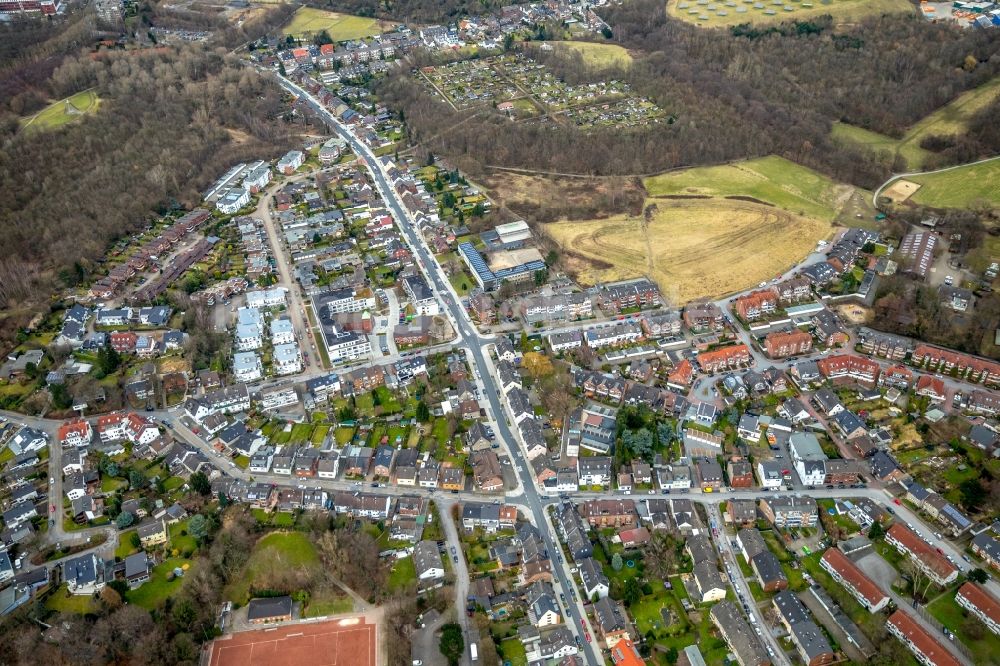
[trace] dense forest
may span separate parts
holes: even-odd
[[[981,84],[1000,73],[1000,43],[985,32],[934,24],[908,16],[879,17],[849,28],[835,28],[828,16],[763,31],[740,27],[727,31],[711,31],[666,18],[659,0],[637,0],[609,10],[607,18],[614,29],[614,41],[632,50],[636,58],[631,68],[614,72],[677,119],[645,130],[588,130],[511,122],[487,111],[456,113],[429,97],[403,71],[383,85],[383,94],[405,112],[413,138],[461,163],[464,155],[477,155],[462,165],[475,169],[475,163],[589,174],[642,174],[674,167],[711,163],[777,153],[854,184],[870,188],[883,181],[894,168],[891,157],[863,154],[830,140],[831,122],[841,120],[893,136],[963,91]],[[1000,150],[995,106],[981,112],[969,137],[938,141],[935,163],[946,163]],[[571,84],[605,78],[608,72],[594,72],[578,57],[531,51]],[[457,125],[474,112],[481,118]]]
[[[446,24],[470,15],[480,15],[495,12],[505,5],[520,4],[527,0],[305,0],[304,4],[322,9],[384,19],[437,24]]]

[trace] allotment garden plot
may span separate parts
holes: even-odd
[[[656,104],[635,94],[626,83],[614,79],[573,86],[553,75],[546,67],[523,55],[504,55],[483,59],[457,62],[442,66],[422,68],[421,74],[434,95],[441,97],[456,110],[476,109],[493,107],[515,120],[530,121],[539,120],[586,127],[605,126],[636,126],[664,120],[665,114]]]

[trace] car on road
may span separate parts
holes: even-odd
[[[901,503],[899,499],[898,498],[894,498],[893,501],[893,503],[897,505],[901,505]]]

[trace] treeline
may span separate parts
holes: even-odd
[[[503,5],[522,4],[523,0],[305,0],[304,4],[321,9],[389,20],[410,21],[437,24],[445,24],[466,16],[477,16],[498,11]]]
[[[809,22],[810,29],[742,36],[737,28],[729,33],[705,30],[680,21],[667,20],[655,0],[637,0],[609,10],[608,17],[614,28],[614,39],[622,45],[654,54],[658,73],[698,86],[733,102],[758,100],[797,111],[806,110],[893,136],[900,136],[908,126],[955,97],[960,92],[982,84],[1000,72],[1000,44],[989,31],[964,30],[947,22],[932,23],[910,15],[876,17],[834,32],[829,17]],[[636,80],[646,79],[641,72],[636,72]]]
[[[82,57],[69,60],[53,73],[48,85],[53,97],[59,98],[93,87],[101,99],[101,110],[59,130],[7,134],[0,155],[0,308],[48,296],[61,269],[79,264],[86,269],[101,260],[110,242],[143,226],[153,216],[173,205],[189,209],[200,202],[199,190],[236,161],[277,156],[292,143],[287,126],[279,120],[286,109],[277,88],[223,52],[195,45],[179,49],[136,52],[107,52],[95,58]],[[229,129],[240,131],[240,141],[232,140]]]
[[[676,167],[718,163],[776,153],[839,179],[872,189],[901,167],[891,156],[871,154],[831,140],[830,131],[833,121],[843,121],[895,136],[963,91],[982,84],[1000,72],[1000,43],[984,31],[963,30],[906,16],[877,17],[850,28],[834,31],[829,16],[761,31],[739,26],[730,31],[707,30],[665,17],[660,0],[636,0],[607,11],[616,42],[637,54],[631,68],[596,73],[580,56],[559,51],[547,53],[528,47],[533,54],[569,83],[581,84],[613,76],[628,81],[637,93],[653,100],[671,116],[670,121],[641,129],[594,129],[512,122],[488,109],[458,113],[430,96],[403,71],[383,84],[380,91],[394,107],[403,109],[413,139],[475,171],[476,163],[581,174],[643,174]],[[973,139],[942,146],[939,159],[952,161],[994,150],[997,128],[984,111]],[[481,117],[463,123],[474,112]]]
[[[52,21],[24,20],[15,19],[10,22],[0,22],[0,136],[7,134],[16,128],[18,117],[35,112],[46,105],[49,95],[47,82],[52,73],[71,54],[92,43],[95,26],[92,12],[74,12],[61,19]]]
[[[967,163],[983,157],[1000,154],[1000,124],[997,120],[1000,116],[1000,98],[998,98],[974,115],[965,134],[961,135],[936,135],[925,138],[920,146],[937,154],[929,158],[925,164],[925,168],[931,169],[949,165]]]

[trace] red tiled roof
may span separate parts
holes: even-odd
[[[611,650],[611,657],[615,666],[645,666],[645,663],[639,655],[631,640],[627,639],[623,639],[616,644]]]
[[[945,395],[945,386],[943,380],[929,375],[922,375],[918,380],[916,384],[916,389],[918,392],[923,391],[928,391],[936,395],[942,396]]]
[[[895,523],[887,532],[887,536],[898,542],[917,558],[943,578],[947,577],[957,569],[943,556],[903,524]]]
[[[703,352],[698,355],[698,360],[701,365],[712,364],[719,361],[742,357],[749,357],[749,349],[744,343],[738,345],[730,346],[712,351]]]
[[[870,579],[848,558],[837,547],[830,547],[824,553],[822,557],[843,579],[873,606],[877,605],[879,601],[886,597],[885,593]]]
[[[982,588],[974,583],[967,582],[959,589],[957,594],[963,597],[982,612],[986,616],[1000,620],[1000,602]]]
[[[914,359],[931,359],[938,360],[961,367],[967,367],[978,373],[985,370],[992,374],[1000,374],[1000,364],[965,354],[924,344],[916,346],[913,355]]]
[[[936,666],[959,666],[959,661],[952,656],[950,652],[945,648],[909,615],[901,610],[897,610],[888,618],[888,624],[893,625],[903,633],[912,644],[929,660]]]
[[[878,377],[880,367],[877,362],[863,357],[852,355],[844,354],[842,355],[830,356],[817,361],[818,370],[826,377],[836,374],[844,373],[869,375],[873,377]]]
[[[58,438],[61,442],[66,440],[73,432],[80,436],[85,436],[90,427],[88,422],[80,418],[65,422],[61,425],[58,431]]]
[[[97,426],[98,430],[102,430],[107,428],[116,426],[124,420],[125,416],[122,412],[115,412],[98,417]]]
[[[668,376],[669,381],[675,382],[681,384],[689,384],[693,376],[693,367],[689,360],[683,359]]]
[[[755,308],[760,309],[766,304],[776,304],[778,300],[778,295],[776,291],[772,289],[754,291],[737,299],[734,306],[738,314],[743,318],[749,310]]]

